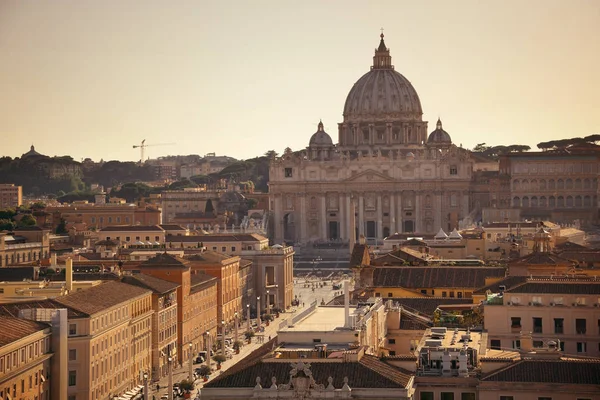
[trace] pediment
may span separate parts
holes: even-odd
[[[361,172],[346,179],[343,181],[350,182],[392,182],[393,180],[392,178],[379,172],[372,169],[368,169],[368,170]]]

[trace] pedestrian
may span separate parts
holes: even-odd
[[[161,390],[160,389],[160,384],[157,383],[156,388],[157,391]]]
[[[268,340],[271,341],[271,335],[269,335]]]

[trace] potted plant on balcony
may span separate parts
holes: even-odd
[[[204,382],[206,382],[207,381],[211,371],[210,367],[206,366],[208,365],[203,365],[197,370],[199,374],[199,375],[203,377]]]
[[[191,398],[191,392],[192,392],[194,388],[194,384],[192,381],[186,380],[182,380],[179,385],[179,388],[184,391],[184,398],[188,399]]]
[[[221,354],[218,354],[214,356],[213,359],[217,364],[217,370],[220,370],[221,368],[221,363],[226,361],[226,359],[225,355]]]
[[[271,321],[273,320],[273,316],[270,314],[264,314],[262,318],[265,322],[266,326],[269,326],[270,322]]]
[[[236,340],[233,344],[233,349],[235,350],[236,354],[239,354],[241,346],[243,345],[243,342],[239,340]]]
[[[251,338],[255,336],[255,333],[252,331],[246,331],[244,335],[249,344],[251,343]]]

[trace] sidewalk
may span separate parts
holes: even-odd
[[[219,375],[268,341],[269,335],[272,339],[276,336],[279,325],[284,319],[289,318],[295,314],[289,313],[281,313],[280,317],[271,322],[267,328],[264,323],[260,323],[266,330],[253,338],[250,345],[242,338],[246,328],[245,322],[239,330],[241,340],[245,343],[241,349],[239,354],[233,354],[233,357],[222,363],[220,370],[216,370],[216,364],[213,360],[211,366],[214,371],[210,377],[211,379]],[[158,382],[154,382],[150,385],[150,394],[155,396],[156,400],[159,400],[161,396],[167,394],[168,390],[168,376],[161,378]],[[189,366],[188,362],[184,362],[183,366],[176,366],[173,370],[173,384],[180,382],[188,378],[189,372]],[[202,388],[205,383],[202,378],[195,380],[195,385],[194,394],[197,390]],[[258,335],[264,335],[264,343],[257,343]],[[193,367],[194,370],[205,364],[194,364]],[[161,388],[156,392],[156,386],[159,382]],[[297,312],[302,311],[298,308]]]

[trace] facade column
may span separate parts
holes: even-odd
[[[441,192],[435,192],[434,197],[434,231],[437,233],[442,226],[442,197]]]
[[[398,192],[397,204],[395,205],[398,209],[397,218],[396,224],[397,224],[396,232],[401,233],[403,232],[403,217],[402,192]]]
[[[464,219],[468,216],[469,216],[470,211],[469,204],[469,196],[468,192],[463,192],[461,204],[462,214],[462,216],[460,216],[459,220]]]
[[[382,198],[380,194],[377,197],[377,238],[379,239],[383,239],[383,235],[382,208]]]
[[[417,191],[415,193],[415,222],[414,233],[418,233],[421,228],[422,230],[421,211],[421,192]]]
[[[359,236],[364,234],[364,197],[362,193],[359,196],[359,208],[358,213],[359,219],[358,224],[359,232]]]
[[[396,214],[395,212],[396,206],[394,193],[391,193],[390,196],[389,200],[390,208],[390,235],[393,235],[396,231],[397,233],[396,226]]]
[[[305,244],[308,240],[307,235],[307,220],[308,216],[306,210],[306,201],[307,193],[300,193],[300,210],[301,210],[299,218],[300,220],[300,242]]]
[[[338,214],[337,212],[339,222],[338,231],[338,235],[340,239],[344,239],[344,235],[346,234],[346,222],[347,224],[346,216],[344,210],[345,203],[344,198],[344,194],[340,192],[338,202]]]
[[[275,243],[281,243],[284,241],[283,234],[283,221],[282,202],[282,198],[281,194],[275,194],[274,199],[274,215],[275,213],[274,223]]]
[[[321,238],[325,240],[328,240],[329,238],[327,234],[327,223],[326,194],[323,194],[321,197]]]

